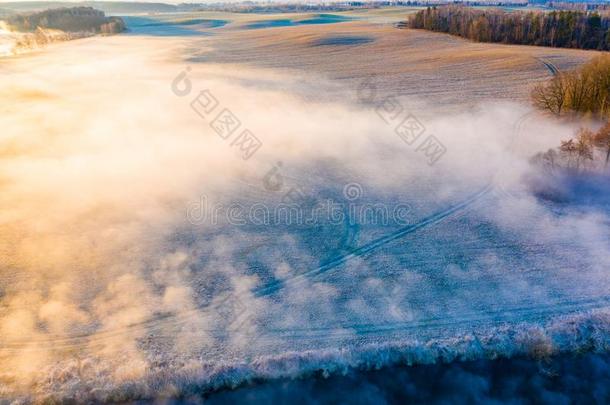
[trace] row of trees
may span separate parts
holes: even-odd
[[[110,34],[124,31],[126,27],[122,19],[118,17],[106,17],[102,11],[96,10],[90,7],[74,7],[72,8],[63,8],[47,10],[30,14],[22,14],[11,16],[5,20],[7,24],[13,31],[35,33],[41,29],[53,29],[68,32],[84,32]]]
[[[578,116],[589,116],[607,123],[595,132],[585,128],[579,130],[575,137],[566,141],[562,141],[560,147],[537,154],[534,158],[534,162],[552,171],[559,169],[567,169],[571,171],[596,170],[606,170],[610,161],[610,55],[600,55],[578,69],[572,71],[559,73],[546,83],[539,84],[533,89],[532,98],[536,106],[557,116],[573,115]]]
[[[565,11],[539,12],[534,11],[526,12],[508,12],[497,9],[480,10],[462,6],[444,6],[440,7],[429,7],[412,15],[407,23],[409,27],[447,33],[482,42],[496,42],[500,43],[588,49],[610,50],[610,19],[595,12]]]
[[[599,119],[610,119],[610,54],[598,56],[578,69],[567,72],[560,72],[549,81],[535,86],[532,92],[532,98],[535,105],[539,108],[558,116],[569,114],[589,115]]]
[[[538,154],[534,156],[533,162],[553,172],[559,169],[575,171],[590,170],[603,170],[607,169],[610,158],[610,123],[608,123],[595,132],[585,128],[580,130],[574,139],[570,139],[566,141],[562,141],[558,148],[549,150]]]

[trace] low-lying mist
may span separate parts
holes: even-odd
[[[489,103],[474,111],[449,115],[438,107],[380,94],[363,94],[363,87],[339,88],[316,78],[234,66],[180,63],[189,45],[182,40],[118,37],[81,40],[1,63],[0,172],[0,398],[102,400],[123,400],[176,395],[191,391],[235,386],[253,378],[296,376],[321,369],[329,373],[401,363],[532,354],[540,357],[575,348],[608,349],[608,210],[538,200],[523,179],[535,171],[528,158],[573,135],[576,127],[552,121],[522,105]],[[329,200],[343,205],[372,204],[394,208],[403,203],[402,221],[384,224],[366,219],[345,225],[322,220],[299,225],[259,223],[232,208],[272,207],[288,202],[301,207]],[[410,112],[425,129],[420,137],[400,136],[394,129]],[[298,95],[340,91],[342,103],[326,103]],[[203,202],[222,214],[214,224],[193,213]],[[234,132],[209,125],[225,109],[230,110]],[[261,144],[257,149],[236,141],[245,128]],[[439,142],[435,150],[421,146],[428,138]]]

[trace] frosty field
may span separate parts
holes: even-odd
[[[188,396],[238,387],[249,382],[319,375],[334,379],[350,370],[518,357],[539,360],[562,354],[601,353],[606,363],[610,340],[610,216],[607,179],[594,180],[584,189],[567,182],[553,186],[558,198],[542,198],[534,180],[543,175],[529,163],[530,157],[571,136],[578,124],[565,124],[534,111],[527,102],[530,85],[589,60],[596,52],[472,43],[444,35],[394,28],[402,10],[326,15],[267,15],[216,13],[126,18],[131,33],[54,44],[42,50],[0,60],[0,258],[0,401],[126,401]],[[227,110],[234,121],[223,127],[216,118]],[[400,125],[417,123],[417,135]],[[244,143],[244,129],[257,142]]]

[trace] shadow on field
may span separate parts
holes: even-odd
[[[122,17],[127,25],[129,35],[162,36],[205,36],[212,35],[211,33],[202,31],[199,29],[211,29],[221,27],[229,22],[225,20],[203,19],[195,19],[183,21],[163,21],[146,17],[132,16]]]
[[[364,36],[329,36],[313,42],[313,46],[348,46],[359,45],[373,42],[375,38]]]

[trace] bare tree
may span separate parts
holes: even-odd
[[[558,75],[549,82],[545,84],[543,83],[537,84],[532,91],[532,98],[535,105],[539,108],[550,112],[558,116],[562,114],[567,97],[567,88],[565,79],[563,75]]]
[[[587,69],[582,69],[582,70],[565,74],[564,79],[566,83],[565,87],[569,110],[577,112],[587,112],[594,108],[591,104],[591,95],[593,92],[593,87],[590,79],[591,77]]]
[[[559,148],[562,154],[565,156],[568,163],[568,168],[570,168],[571,164],[571,163],[574,159],[572,158],[577,155],[578,151],[577,150],[576,144],[573,139],[571,139],[567,141],[561,141],[561,144]]]
[[[537,154],[532,158],[532,162],[540,166],[550,173],[554,172],[558,164],[559,158],[557,151],[554,149],[550,149],[545,152],[541,152]]]
[[[533,89],[531,94],[534,105],[541,109],[552,113],[558,116],[568,112],[584,114],[589,114],[597,118],[607,120],[610,116],[610,55],[600,55],[577,70],[568,72],[564,72],[554,77],[550,81],[536,85]]]
[[[596,157],[600,155],[595,150],[601,150],[605,156],[604,167],[607,168],[610,161],[610,121],[596,132],[583,128],[579,130],[575,138],[561,142],[560,148],[550,149],[546,152],[536,154],[532,159],[533,163],[543,167],[551,171],[555,168],[575,169],[576,171],[599,168],[601,165],[596,164]]]
[[[580,169],[581,166],[585,166],[587,161],[593,161],[593,140],[594,134],[589,130],[584,128],[578,131],[577,139],[575,143],[577,160],[577,169]]]
[[[594,135],[593,140],[593,144],[597,147],[603,149],[606,154],[605,159],[605,163],[604,167],[607,167],[610,159],[610,122],[608,122]]]

